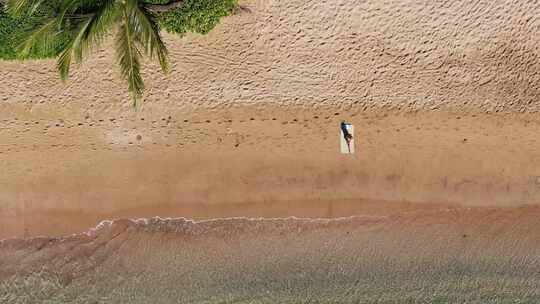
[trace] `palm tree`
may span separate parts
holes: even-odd
[[[140,58],[143,53],[153,59],[157,59],[164,73],[168,68],[168,55],[166,47],[161,37],[157,18],[159,14],[182,6],[184,0],[172,0],[165,4],[147,4],[140,0],[58,0],[57,14],[47,17],[43,23],[31,33],[20,49],[20,55],[22,59],[28,58],[34,48],[45,50],[61,49],[57,54],[57,67],[62,80],[67,80],[72,62],[81,63],[93,48],[99,47],[109,32],[115,30],[115,38],[116,52],[122,76],[127,82],[129,91],[133,99],[133,103],[136,108],[144,90],[144,83],[140,73]],[[8,0],[8,10],[15,15],[35,12],[49,0]],[[58,39],[61,35],[69,37],[67,42]]]

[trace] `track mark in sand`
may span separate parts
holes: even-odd
[[[196,52],[185,52],[182,54],[185,60],[190,63],[194,63],[199,64],[212,66],[233,65],[237,65],[241,63],[229,59],[225,56],[214,53],[210,54],[205,54],[200,51]]]

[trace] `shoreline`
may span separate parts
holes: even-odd
[[[4,227],[8,227],[0,235],[0,239],[46,237],[61,237],[73,234],[83,233],[101,222],[121,220],[148,220],[156,218],[167,219],[187,219],[198,222],[233,219],[268,220],[288,219],[292,218],[302,220],[334,220],[351,217],[365,216],[384,217],[403,214],[410,212],[448,210],[462,207],[446,204],[418,204],[402,202],[391,202],[360,200],[321,201],[304,201],[245,203],[202,204],[156,205],[120,210],[104,213],[53,210],[43,211],[39,214],[35,214],[28,212],[12,221],[4,221]],[[22,217],[24,224],[19,230],[12,230],[18,226],[14,223]]]

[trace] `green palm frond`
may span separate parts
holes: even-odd
[[[80,48],[81,40],[83,39],[84,35],[92,20],[91,18],[87,17],[84,21],[79,24],[77,29],[77,33],[72,39],[66,47],[60,54],[57,63],[57,67],[59,71],[62,80],[66,80],[69,75],[70,66],[72,61],[73,56],[75,52],[74,50]]]
[[[118,19],[121,14],[120,7],[117,0],[104,0],[99,8],[96,12],[89,27],[85,37],[91,45],[96,46],[100,46],[104,38],[109,31],[112,27],[112,26]]]
[[[81,11],[81,10],[85,5],[85,1],[83,0],[63,0],[63,1],[60,7],[60,12],[58,16],[57,17],[60,21],[61,24],[66,24],[65,20],[70,20],[77,17],[77,11]]]
[[[70,68],[72,61],[72,51],[71,47],[72,43],[70,43],[67,48],[62,51],[59,55],[58,59],[57,60],[57,68],[59,72],[60,76],[60,78],[64,81],[68,80]]]
[[[8,0],[7,2],[8,12],[13,15],[15,16],[19,16],[25,14],[30,14],[30,15],[36,12],[39,7],[46,1],[44,0]]]
[[[62,32],[58,27],[58,20],[54,18],[55,19],[50,19],[42,24],[42,25],[30,34],[23,43],[19,46],[19,50],[18,55],[20,59],[25,59],[29,58],[33,50],[38,49],[44,52],[49,52],[55,50],[58,46],[60,42],[58,38]]]
[[[143,6],[137,5],[137,1],[133,1],[132,6],[128,7],[132,10],[134,28],[137,32],[136,38],[140,46],[144,48],[146,54],[153,60],[156,56],[163,72],[168,72],[168,52],[160,34],[159,24],[154,15]]]
[[[85,56],[90,52],[93,47],[99,47],[101,44],[104,37],[110,29],[112,25],[117,19],[119,15],[118,5],[116,0],[105,0],[94,13],[82,14],[76,17],[79,19],[71,22],[81,22],[86,23],[86,19],[89,21],[87,26],[82,26],[76,42],[73,46],[73,51],[77,62],[81,62]]]
[[[73,37],[65,49],[61,53],[58,59],[57,67],[63,80],[67,79],[71,63],[73,59],[78,63],[82,62],[84,57],[89,53],[92,48],[100,46],[105,36],[117,20],[119,15],[119,7],[116,0],[111,0],[103,1],[103,4],[93,13],[74,15],[76,10],[78,9],[77,5],[84,4],[84,1],[76,0],[66,0],[62,13],[59,17],[59,22],[64,23],[68,12],[70,16],[76,16],[76,19],[70,20],[69,24],[73,25],[76,24]],[[64,25],[66,28],[68,25]]]
[[[122,21],[116,37],[116,49],[122,75],[128,83],[128,89],[132,96],[134,102],[134,106],[138,107],[138,102],[142,95],[144,88],[144,83],[140,73],[140,59],[141,53],[137,46],[136,29],[137,31],[136,24],[134,21],[133,10],[128,8],[135,0],[126,0],[122,14]]]

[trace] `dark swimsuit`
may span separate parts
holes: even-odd
[[[347,129],[347,124],[343,122],[341,124],[341,129],[343,133],[345,139],[350,138],[351,135],[350,134]]]

